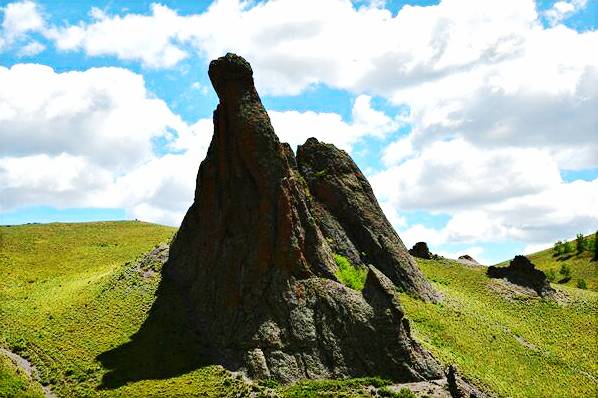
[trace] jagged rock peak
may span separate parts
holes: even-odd
[[[210,63],[209,74],[220,101],[214,113],[214,134],[206,157],[199,168],[194,199],[171,246],[169,260],[164,269],[164,283],[173,283],[188,303],[193,325],[218,362],[230,368],[243,370],[253,378],[272,378],[285,382],[306,378],[322,378],[367,375],[377,375],[400,381],[411,381],[443,377],[438,362],[413,339],[396,290],[397,286],[425,299],[434,299],[435,294],[384,217],[366,180],[347,154],[330,145],[324,145],[336,158],[329,159],[330,186],[319,182],[320,151],[324,146],[312,138],[300,149],[299,166],[289,145],[279,142],[253,84],[251,68],[245,60],[232,53]],[[354,260],[353,266],[369,270],[361,293],[338,282],[335,252]]]

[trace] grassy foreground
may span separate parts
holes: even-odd
[[[506,295],[496,289],[502,282],[487,278],[483,267],[465,267],[451,260],[428,261],[418,259],[419,266],[435,287],[445,295],[442,304],[427,304],[403,294],[402,300],[416,336],[440,359],[446,363],[455,363],[462,372],[474,381],[505,397],[592,397],[597,395],[598,361],[597,333],[598,329],[598,293],[564,286],[555,286],[568,297],[559,301],[539,299],[519,294]]]
[[[212,364],[190,348],[196,337],[181,325],[176,296],[163,291],[155,299],[161,276],[143,277],[134,267],[135,258],[158,244],[169,240],[176,229],[139,222],[106,222],[99,223],[29,225],[0,228],[0,345],[19,353],[36,365],[44,383],[50,383],[57,395],[66,397],[93,396],[146,397],[159,396],[193,396],[230,397],[247,395],[250,387],[219,366]],[[466,267],[448,260],[422,261],[419,266],[445,298],[441,304],[426,304],[402,294],[404,307],[417,337],[445,363],[455,363],[466,376],[503,396],[524,397],[575,397],[594,396],[598,372],[596,339],[598,302],[598,292],[560,286],[569,298],[561,303],[516,296],[508,298],[490,288],[495,282],[486,278],[481,268]],[[265,383],[280,395],[289,397],[342,396],[367,396],[367,384],[382,387],[387,383],[379,379],[355,379],[343,381],[302,382],[288,387]],[[32,383],[5,358],[0,357],[0,396],[40,396],[39,386]]]

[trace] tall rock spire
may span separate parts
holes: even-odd
[[[209,75],[220,101],[214,115],[214,134],[206,157],[199,168],[194,199],[172,244],[169,261],[164,269],[166,281],[176,284],[188,302],[194,323],[202,337],[223,365],[244,370],[253,378],[272,377],[284,383],[304,378],[374,375],[405,381],[442,377],[439,365],[411,336],[396,290],[397,286],[424,299],[432,299],[436,296],[406,252],[404,247],[376,204],[362,211],[359,219],[346,219],[346,211],[358,211],[361,198],[375,199],[365,178],[359,172],[362,191],[356,202],[342,196],[351,195],[349,188],[336,192],[340,197],[332,201],[312,175],[320,152],[309,148],[313,140],[300,149],[300,169],[290,146],[279,142],[254,86],[251,67],[244,59],[232,53],[210,63]],[[364,291],[355,291],[339,283],[336,277],[335,252],[351,254],[351,250],[368,252],[358,256],[358,265],[369,266]],[[336,172],[335,159],[328,160],[335,179],[346,178]],[[334,206],[344,200],[353,203],[353,209]],[[375,216],[370,220],[365,216],[373,212]],[[350,158],[344,153],[343,163]]]

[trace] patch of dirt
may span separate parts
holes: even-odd
[[[9,350],[0,347],[0,354],[4,355],[11,359],[14,364],[19,368],[24,371],[30,380],[34,380],[39,382],[39,375],[36,367],[32,364],[26,359],[15,353]],[[48,398],[58,398],[52,391],[50,387],[42,385],[42,389],[45,397]]]

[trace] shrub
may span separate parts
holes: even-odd
[[[564,278],[561,280],[566,281],[570,279],[571,279],[571,270],[569,266],[565,264],[562,264],[560,269],[559,272],[559,274]]]
[[[547,278],[550,282],[554,282],[556,279],[556,273],[554,269],[548,269],[550,270],[546,271],[546,276]]]
[[[598,260],[598,230],[595,234],[594,239],[594,260]]]
[[[576,239],[576,245],[577,253],[580,253],[584,251],[586,246],[585,238],[584,238],[583,234],[577,234]]]
[[[564,250],[564,243],[560,240],[554,243],[553,251],[555,255],[559,255],[563,254]]]
[[[364,287],[367,274],[367,268],[354,266],[347,258],[339,254],[335,254],[334,258],[338,268],[336,275],[340,282],[349,287],[353,289],[361,291]]]
[[[574,247],[573,242],[569,241],[567,242],[565,242],[564,246],[563,253],[570,253],[574,252]]]
[[[587,289],[587,283],[585,279],[578,279],[577,284],[577,288],[582,289]]]
[[[417,398],[417,397],[412,391],[407,388],[401,388],[400,392],[395,392],[387,387],[384,387],[378,390],[378,396],[382,397],[397,398]]]

